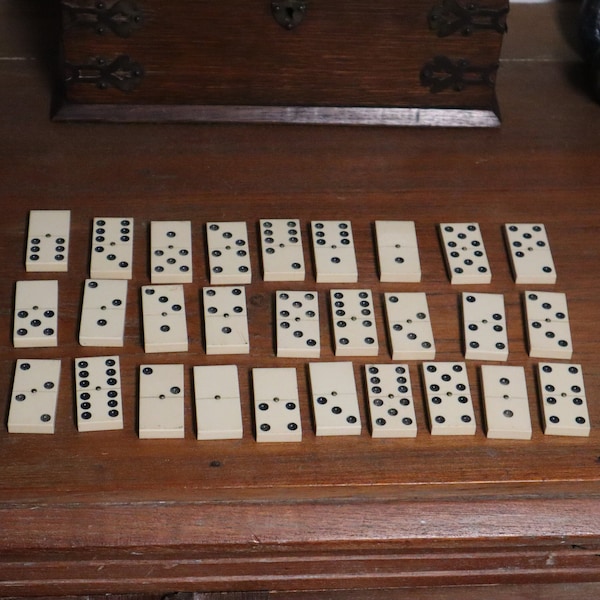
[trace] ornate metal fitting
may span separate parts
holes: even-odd
[[[101,57],[94,58],[90,63],[83,65],[72,65],[67,63],[64,68],[64,79],[67,84],[92,84],[101,89],[115,88],[124,92],[131,92],[139,85],[144,75],[142,65],[133,61],[127,55],[120,55],[111,62]]]
[[[493,30],[503,35],[507,30],[506,18],[509,11],[509,6],[498,9],[493,9],[482,7],[475,3],[468,0],[466,4],[462,4],[455,0],[442,0],[441,4],[432,8],[428,16],[429,27],[437,33],[438,37],[446,37],[459,32],[467,37],[477,30]]]
[[[67,1],[62,3],[65,28],[78,26],[92,29],[97,33],[102,35],[110,31],[120,37],[127,38],[142,26],[144,19],[142,11],[133,0],[118,0],[112,4],[103,0],[99,0],[89,7],[75,6]]]
[[[271,10],[274,17],[278,24],[284,28],[290,30],[298,26],[304,18],[306,12],[307,6],[306,2],[302,0],[275,0],[271,2]]]
[[[498,65],[497,63],[481,66],[472,66],[465,58],[454,61],[445,56],[437,56],[431,61],[425,64],[421,71],[420,77],[422,86],[429,87],[430,92],[435,93],[450,89],[461,92],[465,87],[476,85],[494,86]]]

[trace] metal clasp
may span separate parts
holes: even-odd
[[[271,10],[274,17],[278,24],[284,28],[290,30],[298,26],[303,20],[306,12],[307,6],[306,2],[302,0],[275,0],[271,2]]]

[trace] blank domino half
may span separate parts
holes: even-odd
[[[237,365],[218,365],[216,366],[197,366],[193,368],[197,434],[197,440],[210,440],[239,439],[243,437],[243,429],[238,372]]]

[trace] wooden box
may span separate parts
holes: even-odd
[[[493,126],[499,123],[495,86],[500,51],[508,12],[508,0],[232,0],[219,2],[199,0],[62,0],[64,93],[57,119],[129,121],[252,121],[391,124],[396,125]]]

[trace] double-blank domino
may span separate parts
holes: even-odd
[[[14,308],[13,344],[17,348],[54,347],[58,345],[58,280],[24,280],[16,282]]]
[[[180,364],[155,364],[153,365],[141,365],[139,376],[139,438],[184,438],[184,367]]]
[[[530,439],[532,435],[532,429],[524,367],[514,366],[482,365],[481,370],[481,383],[487,433],[487,438],[502,439]]]
[[[252,373],[254,404],[254,411],[256,427],[256,442],[298,442],[302,440],[302,431],[296,369],[292,368],[253,368]]]
[[[26,272],[66,272],[68,268],[68,260],[70,225],[70,210],[31,210],[29,214],[29,221],[27,239],[27,252],[25,262]]]
[[[53,434],[55,430],[55,417],[59,387],[61,360],[39,359],[21,359],[16,362],[7,426],[9,433],[24,433]]]
[[[236,365],[218,365],[214,366],[197,366],[193,367],[194,385],[194,391],[197,431],[197,440],[203,440],[239,439],[243,437],[243,427],[240,396],[238,372]]]
[[[309,367],[310,385],[315,426],[316,436],[361,435],[361,422],[353,366],[351,362],[310,362]]]
[[[375,221],[375,229],[380,282],[419,282],[421,278],[421,271],[415,226],[414,221]]]

